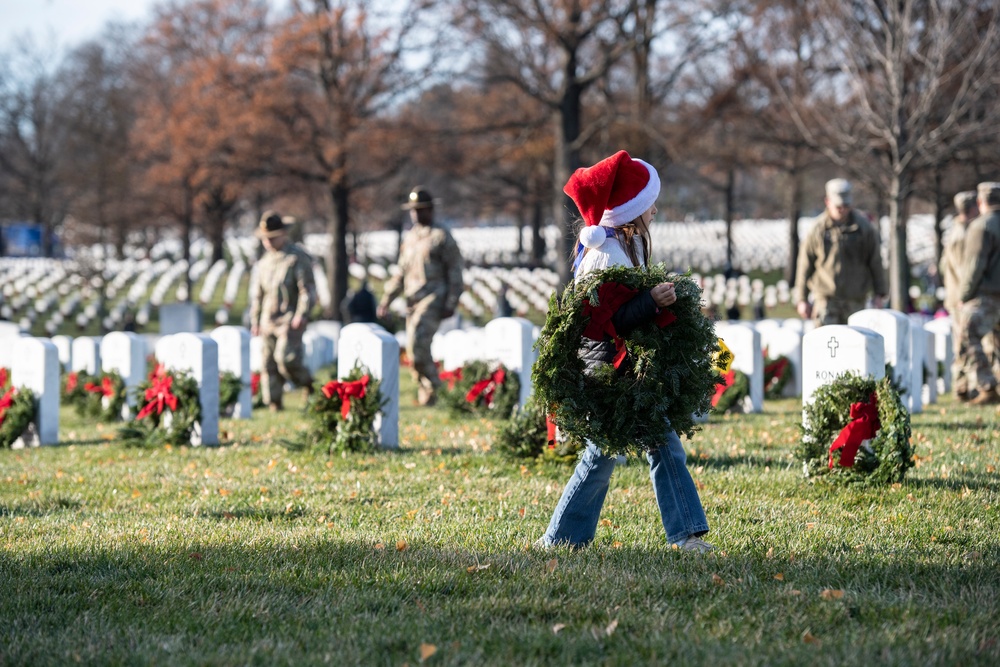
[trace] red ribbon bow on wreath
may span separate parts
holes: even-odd
[[[321,390],[326,398],[330,399],[335,395],[339,396],[342,402],[341,409],[341,416],[346,419],[350,410],[350,404],[351,398],[364,398],[366,394],[366,388],[370,378],[370,375],[364,375],[359,380],[348,382],[344,382],[333,380],[324,385]]]
[[[829,469],[834,468],[833,454],[836,450],[841,449],[840,462],[841,467],[850,467],[854,465],[856,455],[863,441],[872,439],[881,426],[878,414],[877,395],[872,393],[868,402],[853,403],[850,407],[850,421],[842,430],[829,449]]]
[[[458,368],[452,371],[443,371],[439,373],[439,378],[444,381],[447,381],[449,390],[454,389],[456,382],[462,380],[462,368]]]
[[[716,407],[717,404],[726,390],[733,386],[735,379],[735,370],[730,370],[721,375],[725,381],[723,384],[717,384],[714,395],[711,402],[712,407]]]
[[[781,357],[776,360],[764,366],[764,375],[766,382],[766,389],[777,384],[783,376],[789,364],[789,359],[785,357]]]
[[[84,386],[85,391],[93,393],[100,393],[106,397],[113,397],[115,393],[113,383],[110,376],[105,376],[102,380],[100,386],[92,382],[87,382]],[[71,391],[69,387],[67,391]]]
[[[136,416],[136,420],[140,420],[151,414],[154,410],[161,415],[165,406],[173,410],[177,410],[178,399],[170,390],[174,378],[166,373],[159,365],[151,378],[152,386],[145,391],[145,397],[148,402]]]
[[[617,332],[612,321],[614,315],[620,307],[635,297],[638,291],[621,284],[613,282],[608,282],[600,285],[597,290],[598,306],[593,306],[588,298],[583,300],[583,316],[591,318],[584,329],[583,335],[591,340],[600,341],[609,336],[614,340],[617,352],[614,358],[613,364],[616,369],[620,367],[625,358],[627,351],[624,340]],[[664,309],[659,309],[655,318],[654,322],[661,328],[670,324],[676,320],[676,315],[671,311]]]
[[[466,401],[473,404],[482,394],[485,398],[487,405],[492,405],[495,391],[499,385],[503,384],[505,380],[505,372],[503,368],[499,368],[487,378],[483,380],[476,382],[466,395]]]
[[[12,387],[0,399],[0,425],[2,425],[6,415],[7,410],[12,406],[14,396],[16,392],[16,388]]]
[[[67,375],[66,384],[66,393],[73,392],[77,388],[78,384],[78,372],[71,372]],[[0,369],[0,378],[5,379],[2,373],[3,369]],[[0,382],[1,387],[5,382]]]
[[[251,374],[251,381],[250,383],[252,396],[256,396],[260,393],[261,374],[258,372]]]

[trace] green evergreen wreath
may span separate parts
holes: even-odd
[[[455,371],[440,374],[445,383],[439,391],[442,402],[456,415],[475,414],[479,415],[492,414],[504,419],[508,418],[519,403],[520,391],[520,380],[518,374],[509,370],[503,364],[491,363],[484,361],[471,361]],[[491,381],[500,377],[504,379],[500,382]]]
[[[560,430],[581,441],[590,440],[607,455],[642,453],[661,444],[667,427],[690,438],[698,428],[694,414],[708,414],[717,383],[722,381],[715,366],[720,350],[713,323],[701,311],[702,290],[688,275],[669,274],[662,263],[646,268],[617,266],[588,274],[583,280],[568,286],[561,296],[554,293],[550,301],[547,318],[536,345],[539,355],[531,376],[540,405],[550,406]],[[592,376],[583,375],[584,364],[578,354],[582,336],[590,318],[584,316],[585,301],[599,307],[598,291],[603,283],[616,283],[635,290],[647,290],[662,282],[674,282],[677,301],[667,309],[677,320],[662,328],[652,321],[638,327],[624,339],[628,357],[619,370],[609,363]]]
[[[380,396],[380,380],[373,378],[365,366],[355,366],[343,381],[331,381],[312,394],[307,405],[307,414],[313,424],[308,436],[315,446],[331,453],[358,452],[366,453],[378,451],[378,436],[374,427],[374,419],[388,401]],[[344,417],[344,398],[335,390],[338,385],[365,382],[363,396],[348,396],[349,404]]]
[[[734,379],[733,384],[724,390],[712,410],[714,413],[723,414],[731,410],[741,411],[744,399],[750,395],[749,377],[741,371],[733,369]]]
[[[110,371],[93,376],[80,373],[77,380],[77,386],[75,390],[67,393],[78,415],[95,419],[101,422],[114,422],[122,420],[122,410],[128,398],[124,381],[118,371]]]
[[[118,436],[127,446],[156,448],[168,444],[174,446],[189,445],[197,423],[201,421],[201,409],[198,383],[192,375],[184,371],[167,370],[159,365],[143,383],[138,384],[136,397],[139,410],[133,421],[118,430]],[[171,378],[168,389],[170,395],[176,399],[176,407],[171,407],[157,395],[157,390],[163,388],[166,378]]]
[[[0,448],[10,448],[17,439],[22,436],[30,423],[34,421],[36,414],[36,403],[34,393],[29,389],[20,389],[10,388],[4,392],[0,401],[0,412],[2,412],[2,423],[0,423]]]
[[[793,376],[794,370],[790,360],[787,356],[781,355],[774,359],[766,358],[764,368],[764,386],[765,398],[770,399],[779,399],[783,397],[783,393],[786,386]]]
[[[804,407],[803,434],[798,453],[804,464],[804,474],[811,479],[827,478],[832,481],[861,482],[875,485],[902,482],[908,468],[913,466],[913,450],[910,443],[911,431],[910,417],[888,375],[878,381],[852,373],[846,373],[816,391],[812,403]],[[850,411],[852,403],[867,402],[873,393],[877,400],[877,411],[880,427],[869,443],[870,448],[860,447],[852,467],[840,466],[840,451],[833,452],[833,468],[829,467],[830,448],[840,433],[851,420]]]
[[[219,388],[220,396],[219,401],[220,413],[231,415],[234,407],[238,401],[240,393],[244,386],[240,376],[230,371],[224,371],[220,373],[219,384]]]
[[[501,423],[494,439],[495,448],[504,456],[511,459],[538,459],[572,463],[576,462],[585,443],[573,437],[562,437],[550,446],[548,440],[548,431],[545,412],[532,395],[523,407],[514,411],[510,418]]]

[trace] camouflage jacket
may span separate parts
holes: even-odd
[[[956,314],[961,302],[959,298],[959,292],[963,269],[965,237],[967,232],[967,222],[962,222],[954,219],[945,241],[939,266],[939,271],[946,294],[944,302],[945,309],[951,314]]]
[[[414,225],[401,243],[399,265],[400,273],[386,282],[381,303],[387,305],[402,292],[409,308],[426,301],[425,307],[436,306],[447,311],[455,311],[463,288],[462,274],[463,260],[457,244],[448,230],[437,226]]]
[[[312,262],[310,256],[295,244],[289,242],[279,251],[266,251],[258,262],[255,282],[251,286],[250,320],[251,326],[258,326],[262,332],[273,331],[287,326],[296,315],[306,318],[316,303],[316,293]]]
[[[985,212],[970,223],[966,232],[965,244],[963,256],[963,271],[958,297],[964,302],[982,296],[1000,296],[1000,210],[994,209]]]
[[[882,297],[888,293],[887,277],[881,260],[879,236],[876,230],[863,214],[851,209],[851,219],[843,224],[835,224],[826,211],[817,218],[800,249],[794,294],[796,302],[805,300],[807,288],[816,298],[827,299],[862,300],[871,292]]]

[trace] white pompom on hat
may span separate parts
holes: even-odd
[[[577,169],[564,187],[564,192],[573,199],[586,224],[580,235],[581,244],[589,248],[601,247],[607,237],[605,231],[597,227],[618,227],[634,221],[654,204],[659,194],[660,182],[657,172],[652,166],[642,160],[631,158],[627,152],[622,150],[590,167]]]

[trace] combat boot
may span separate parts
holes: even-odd
[[[968,404],[977,406],[992,405],[1000,404],[1000,395],[998,395],[995,387],[991,388],[981,389],[976,397],[970,400]]]

